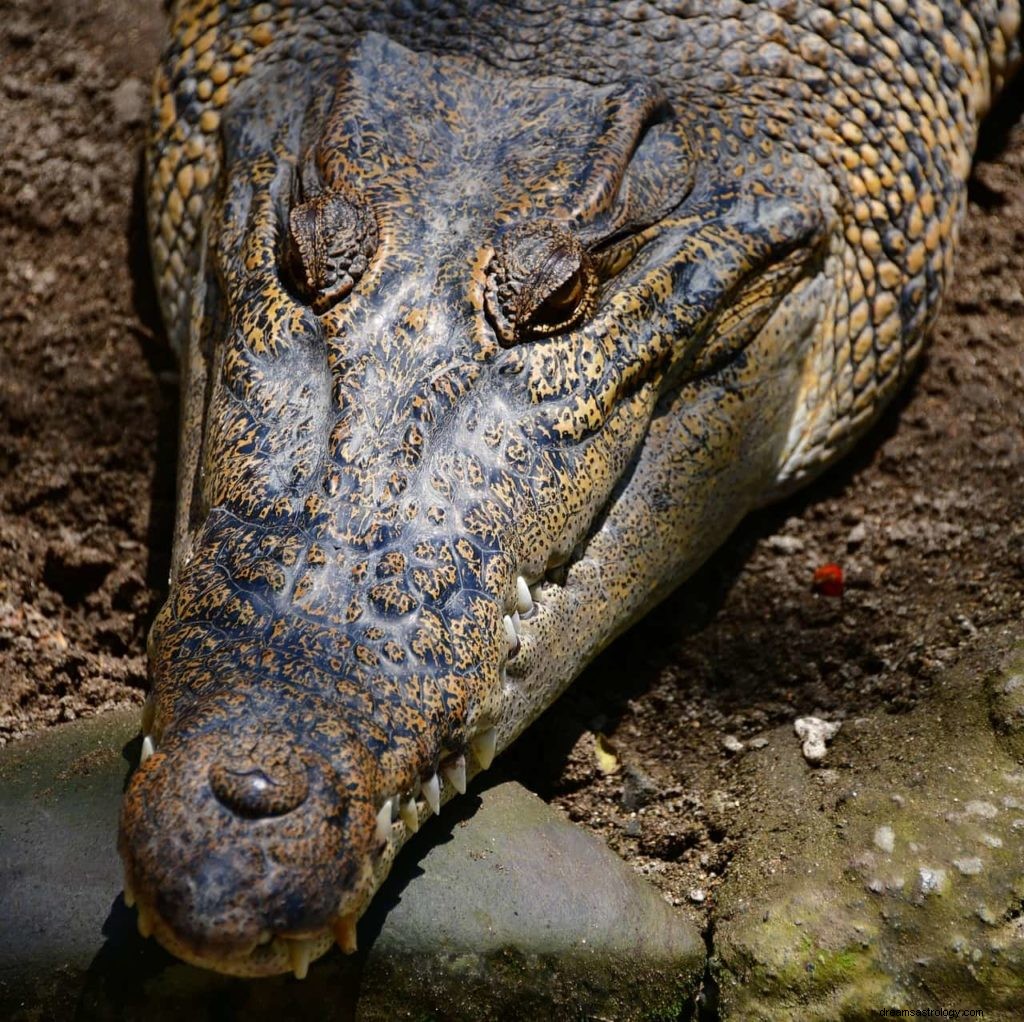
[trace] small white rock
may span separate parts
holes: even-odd
[[[790,555],[802,552],[805,547],[804,541],[795,536],[777,535],[769,538],[767,542],[768,547],[772,552],[786,555]]]
[[[1004,694],[1011,694],[1017,689],[1024,686],[1024,673],[1015,673],[1006,680],[1003,686],[1003,690]]]
[[[969,876],[979,875],[982,871],[982,860],[978,857],[970,857],[966,858],[958,859],[953,860],[953,864],[962,875]]]
[[[831,722],[815,717],[801,717],[794,720],[794,728],[796,735],[802,740],[802,754],[809,763],[820,763],[826,755],[826,747],[839,731],[841,727],[841,722]]]
[[[878,827],[874,834],[874,843],[879,849],[887,854],[892,854],[895,844],[895,836],[892,826],[884,825]]]
[[[853,527],[848,534],[846,540],[847,547],[854,550],[865,542],[867,535],[867,531],[863,521]]]
[[[946,881],[946,870],[939,868],[920,867],[918,871],[919,883],[919,890],[922,895],[928,895],[940,892]]]
[[[967,803],[965,807],[965,812],[969,815],[976,816],[987,819],[995,818],[998,814],[998,808],[988,801],[974,800]]]
[[[138,78],[126,77],[108,95],[115,121],[122,126],[130,126],[144,121],[149,107],[150,88]]]

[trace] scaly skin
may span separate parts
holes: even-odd
[[[157,78],[149,174],[151,243],[168,330],[183,359],[183,413],[178,516],[170,595],[151,632],[152,694],[144,722],[147,756],[125,795],[119,844],[143,929],[185,960],[243,976],[304,969],[334,939],[351,951],[356,921],[409,833],[456,787],[518,735],[604,645],[697,567],[748,510],[807,480],[852,445],[907,376],[947,281],[979,117],[1019,56],[1017,0],[944,5],[906,0],[521,4],[336,3],[178,3],[172,13],[171,42]]]

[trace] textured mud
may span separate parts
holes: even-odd
[[[985,633],[1021,623],[1024,603],[1024,190],[1024,83],[1019,80],[989,131],[974,181],[956,282],[926,359],[907,393],[852,458],[800,496],[754,516],[692,581],[609,651],[500,765],[595,831],[677,902],[701,913],[714,904],[715,886],[743,837],[742,820],[755,809],[737,764],[762,732],[807,713],[841,720],[877,710],[901,715],[925,698],[935,674]],[[145,632],[163,596],[169,558],[177,409],[175,369],[158,324],[148,275],[137,178],[150,70],[156,63],[162,15],[158,2],[0,2],[0,103],[3,115],[0,209],[0,742],[118,704],[143,700]],[[842,600],[813,594],[812,572],[827,561],[842,565],[848,582]],[[609,736],[613,773],[602,773],[595,751],[595,732]]]

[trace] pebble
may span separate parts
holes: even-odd
[[[893,852],[895,845],[895,835],[891,826],[883,825],[877,828],[874,835],[874,843],[879,849],[888,854]]]
[[[722,744],[726,751],[733,754],[737,754],[743,752],[745,748],[744,744],[736,735],[726,735],[722,740]]]
[[[918,871],[918,890],[923,895],[927,895],[939,893],[946,882],[947,875],[946,870],[940,868],[920,867]]]
[[[661,788],[657,781],[641,768],[633,764],[626,764],[622,775],[623,781],[621,803],[626,810],[634,811],[655,801],[661,795]]]
[[[139,78],[129,77],[116,86],[108,95],[115,121],[122,127],[129,127],[142,123],[147,115],[149,100],[149,89]]]
[[[767,542],[768,549],[775,553],[786,555],[791,555],[799,553],[805,549],[805,542],[796,536],[777,535],[769,538]]]
[[[972,800],[967,803],[964,810],[966,814],[979,817],[986,819],[995,819],[998,815],[998,809],[992,803],[982,800]]]
[[[819,763],[824,759],[827,750],[826,746],[835,736],[841,728],[841,722],[831,722],[815,717],[801,717],[794,720],[794,728],[796,735],[802,740],[802,753],[806,761],[813,764]]]
[[[969,857],[953,860],[953,864],[962,875],[967,876],[973,876],[981,873],[983,867],[981,859],[977,857]]]

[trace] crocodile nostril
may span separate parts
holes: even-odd
[[[252,762],[256,758],[242,757],[217,762],[211,766],[208,775],[212,790],[219,801],[238,815],[248,818],[258,818],[279,816],[294,810],[304,802],[308,794],[309,784],[306,767],[295,754],[280,758],[275,758],[268,762]]]

